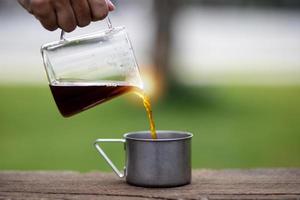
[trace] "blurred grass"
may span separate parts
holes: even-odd
[[[159,102],[154,105],[153,110],[157,128],[164,129],[186,130],[194,133],[193,144],[193,168],[237,168],[260,167],[300,167],[300,86],[265,87],[251,86],[221,86],[219,87],[205,87],[191,88],[188,96],[182,95],[170,101]],[[91,143],[97,138],[119,138],[126,132],[148,129],[148,123],[144,109],[140,100],[129,94],[96,107],[71,118],[62,118],[57,110],[48,87],[30,86],[0,86],[0,169],[33,170],[63,170],[63,169],[84,171],[97,170],[109,170],[105,162],[97,154]],[[124,153],[120,144],[105,145],[105,149],[118,166],[122,166]]]

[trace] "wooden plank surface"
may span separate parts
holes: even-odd
[[[252,170],[194,170],[192,184],[186,186],[174,188],[148,188],[136,187],[128,185],[123,181],[111,173],[93,172],[89,173],[67,172],[26,172],[4,171],[0,172],[0,199],[109,199],[113,200],[118,199],[122,200],[125,199],[135,200],[140,199],[160,199],[164,200],[185,199],[198,199],[202,200],[215,199],[294,199],[300,200],[300,169],[254,169]]]

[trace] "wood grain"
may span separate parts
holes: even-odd
[[[192,184],[186,186],[173,188],[148,188],[136,187],[128,185],[122,180],[118,178],[112,173],[92,172],[88,173],[68,172],[27,172],[5,171],[0,172],[0,199],[102,199],[119,200],[128,199],[132,200],[143,199],[160,199],[164,200],[185,199],[197,199],[201,200],[220,199],[287,199],[300,200],[300,169],[262,169],[240,170],[194,170]]]

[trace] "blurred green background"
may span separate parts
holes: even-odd
[[[189,95],[176,97],[172,100],[159,101],[153,105],[153,110],[157,129],[164,129],[185,130],[194,133],[192,151],[193,155],[192,160],[193,168],[237,168],[260,167],[300,167],[300,125],[299,121],[300,111],[300,86],[216,86],[212,87],[201,87],[189,88],[188,93],[195,98],[190,100]],[[103,159],[99,157],[92,144],[96,138],[120,138],[126,132],[148,129],[149,125],[141,100],[130,93],[70,118],[64,118],[59,114],[48,87],[38,86],[17,86],[9,85],[0,87],[1,100],[0,107],[0,169],[37,170],[61,170],[65,169],[85,171],[96,170],[110,170]],[[120,168],[124,160],[124,153],[120,144],[110,144],[103,147]]]

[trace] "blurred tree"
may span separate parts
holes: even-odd
[[[180,0],[154,0],[154,16],[156,23],[156,28],[154,45],[153,52],[153,59],[155,70],[155,81],[158,82],[160,87],[158,93],[173,97],[176,95],[177,97],[181,95],[182,97],[183,91],[185,96],[189,96],[186,91],[188,89],[177,83],[171,69],[170,55],[172,48],[172,42],[173,38],[172,31],[172,26],[175,20],[176,15],[179,9],[183,9],[185,5],[202,6],[225,6],[238,7],[238,9],[245,7],[259,7],[257,8],[266,7],[276,8],[299,9],[300,7],[300,0],[263,0],[265,1],[257,0],[228,0],[224,1],[216,0],[188,0],[184,1]],[[191,99],[192,97],[186,97]]]
[[[169,87],[173,85],[174,78],[172,74],[171,66],[170,61],[170,57],[172,42],[172,25],[174,22],[175,15],[179,8],[180,4],[180,0],[154,0],[154,15],[156,23],[156,28],[154,45],[153,52],[153,60],[155,68],[155,81],[158,82],[160,87],[158,93],[162,93],[164,91],[169,91]]]

